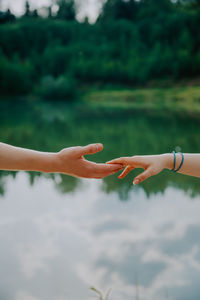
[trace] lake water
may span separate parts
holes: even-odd
[[[109,300],[200,300],[200,183],[199,179],[171,173],[166,171],[138,186],[132,186],[132,179],[138,172],[134,171],[124,180],[118,180],[116,175],[100,180],[78,179],[62,175],[42,175],[38,173],[14,172],[0,172],[0,300],[79,300],[98,299],[97,294],[89,289],[93,286],[105,295],[108,290],[112,289]],[[0,141],[44,151],[56,151],[72,145],[83,145],[94,142],[103,142],[104,152],[89,157],[95,161],[106,161],[112,158],[127,155],[161,153],[171,151],[176,148],[185,152],[200,152],[200,122],[198,118],[181,113],[175,114],[126,111],[116,111],[92,109],[82,106],[70,107],[63,104],[27,103],[21,101],[13,103],[0,102]]]

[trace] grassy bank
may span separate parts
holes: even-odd
[[[0,96],[1,105],[8,103],[10,104],[23,101],[29,103],[34,107],[41,106],[39,107],[48,106],[53,108],[53,110],[63,107],[63,110],[70,107],[74,108],[81,113],[95,114],[110,113],[119,113],[123,111],[127,113],[140,112],[158,113],[160,115],[168,113],[172,113],[187,114],[195,117],[199,119],[200,115],[200,86],[181,86],[183,87],[163,88],[153,88],[155,87],[129,89],[125,88],[103,88],[99,89],[95,88],[88,90],[80,90],[78,99],[71,99],[70,95],[60,100],[55,96],[50,100],[37,95],[22,96],[16,97],[10,97]]]
[[[200,86],[190,86],[188,87],[160,88],[129,89],[123,90],[109,90],[91,91],[84,96],[84,101],[88,103],[92,106],[98,108],[128,109],[139,110],[162,111],[164,110],[178,112],[186,112],[194,114],[200,114]]]

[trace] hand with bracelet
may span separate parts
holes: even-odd
[[[92,144],[82,147],[81,146],[75,147],[66,148],[58,152],[54,153],[36,151],[12,146],[4,143],[0,143],[0,170],[13,170],[36,171],[50,173],[62,173],[70,175],[75,177],[88,178],[95,178],[99,179],[114,174],[123,168],[120,164],[112,164],[110,165],[102,163],[96,163],[89,161],[84,158],[85,155],[94,154],[98,152],[103,150],[103,144]]]
[[[141,168],[145,170],[134,179],[133,184],[138,184],[150,177],[159,173],[164,169],[169,169],[172,171],[181,173],[187,175],[198,177],[200,177],[200,154],[186,154],[178,153],[172,152],[174,153],[155,155],[136,156],[128,157],[123,157],[112,160],[106,163],[111,164],[122,164],[125,168],[123,172],[117,177],[122,179],[131,171],[136,168]]]

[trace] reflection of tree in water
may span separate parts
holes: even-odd
[[[79,184],[79,179],[74,177],[69,176],[61,174],[59,178],[59,180],[57,183],[55,180],[55,185],[58,190],[63,193],[67,193],[75,191],[77,187]]]
[[[78,186],[80,182],[78,178],[73,177],[62,174],[45,174],[37,172],[25,172],[29,174],[28,175],[30,185],[33,186],[39,178],[44,177],[50,179],[54,181],[55,187],[57,190],[64,194],[67,193],[74,192]],[[6,191],[6,184],[8,177],[16,178],[15,177],[18,172],[0,171],[0,195],[4,195]]]
[[[195,153],[199,152],[200,146],[199,133],[200,125],[199,121],[185,115],[163,114],[142,113],[127,111],[99,111],[92,110],[84,104],[84,106],[79,105],[75,108],[63,104],[36,103],[33,108],[30,104],[18,103],[10,105],[1,103],[0,112],[0,140],[15,145],[45,151],[57,151],[65,147],[76,145],[83,145],[95,142],[102,142],[104,145],[104,151],[88,158],[100,162],[104,162],[115,157],[126,156],[137,154],[154,154],[172,151],[178,145],[183,152]],[[140,185],[148,196],[153,193],[164,192],[166,188],[170,185],[190,193],[192,197],[200,192],[199,179],[164,171],[163,173],[149,179]],[[118,180],[116,175],[104,179],[103,189],[108,193],[114,191],[118,193],[121,199],[128,199],[128,194],[132,188],[132,183],[133,177],[143,170],[135,170],[123,180]],[[75,178],[63,175],[59,176],[60,180],[53,174],[42,174],[29,172],[30,183],[34,184],[35,179],[40,176],[45,176],[54,180],[56,187],[63,193],[74,191],[77,187],[79,181]],[[6,179],[11,173],[14,177],[14,172],[0,172],[0,193],[3,194],[5,189]]]
[[[112,176],[113,177],[105,178],[104,181],[103,190],[108,194],[113,192],[113,191],[117,192],[121,200],[125,200],[129,199],[129,192],[135,189],[142,188],[146,194],[147,198],[154,194],[160,193],[164,193],[166,188],[170,186],[180,189],[186,192],[192,197],[199,195],[200,191],[199,179],[181,175],[177,174],[168,174],[171,172],[165,171],[163,173],[158,175],[155,177],[150,178],[145,182],[137,186],[133,186],[132,182],[134,177],[136,173],[132,172],[127,178],[119,181],[116,177]]]
[[[126,179],[120,180],[115,175],[103,179],[103,184],[102,189],[108,194],[113,192],[117,192],[121,200],[124,201],[129,199],[129,192],[135,189],[142,188],[146,195],[148,199],[152,194],[163,193],[167,187],[172,186],[176,188],[184,191],[190,195],[190,197],[194,197],[198,195],[200,191],[199,179],[181,175],[175,174],[170,174],[166,170],[163,173],[149,179],[145,182],[137,186],[133,186],[132,181],[134,173],[132,172]],[[38,178],[43,177],[53,180],[55,185],[56,189],[63,194],[73,192],[77,189],[80,183],[80,179],[62,174],[57,175],[60,177],[55,176],[55,174],[44,174],[36,172],[28,172],[30,185],[33,186]],[[6,189],[6,182],[9,176],[13,178],[17,177],[16,176],[17,172],[8,172],[0,171],[0,195],[4,196]]]
[[[37,172],[29,172],[28,171],[29,175],[30,184],[33,185],[36,179],[42,176],[43,177],[53,180],[55,185],[56,189],[62,193],[67,193],[75,191],[79,183],[79,179],[74,177],[69,176],[62,174],[45,174]]]
[[[13,179],[17,177],[16,176],[17,172],[1,171],[0,169],[0,197],[2,194],[2,197],[5,193],[6,189],[6,184],[8,177],[12,177]]]

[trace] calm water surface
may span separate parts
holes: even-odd
[[[135,188],[131,184],[134,173],[121,182],[114,176],[101,180],[83,180],[61,175],[45,175],[23,172],[13,173],[1,172],[0,177],[0,300],[80,300],[97,299],[95,293],[89,290],[92,285],[104,293],[111,287],[110,300],[157,300],[198,300],[200,293],[200,180],[166,171]],[[168,152],[177,147],[185,152],[200,152],[200,121],[190,116],[165,114],[161,116],[157,114],[126,112],[100,112],[80,107],[71,108],[60,105],[55,106],[44,104],[25,104],[20,102],[13,105],[0,103],[0,140],[14,144],[41,150],[56,151],[66,146],[83,145],[92,142],[104,142],[104,152],[90,158],[96,161],[105,161],[116,156]]]

